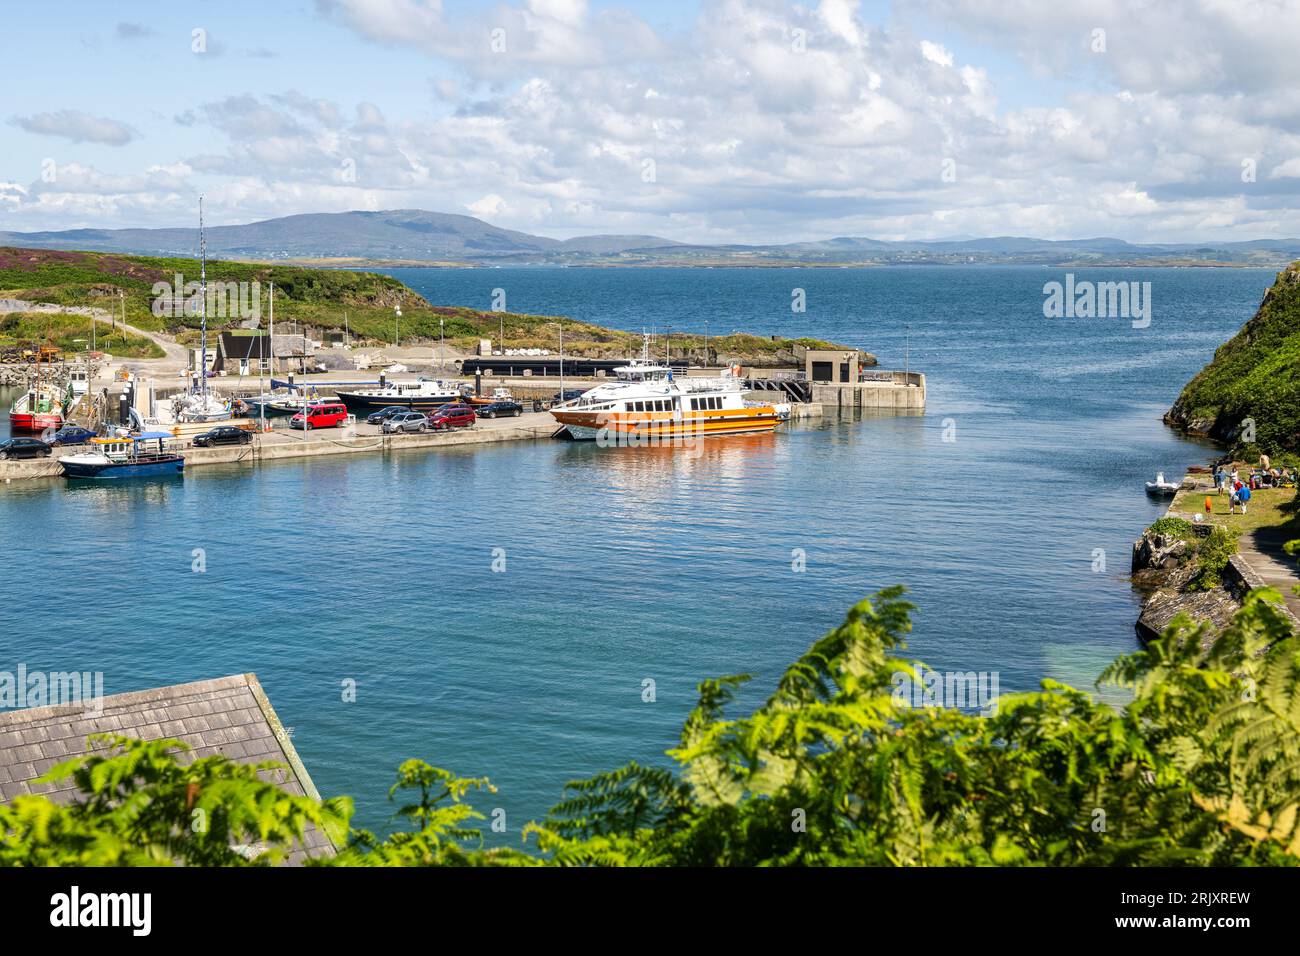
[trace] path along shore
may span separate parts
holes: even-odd
[[[1264,488],[1254,491],[1245,517],[1229,515],[1229,495],[1217,493],[1211,473],[1193,472],[1186,475],[1165,516],[1179,518],[1201,526],[1224,526],[1237,531],[1238,552],[1231,557],[1225,573],[1226,595],[1235,606],[1248,590],[1267,586],[1279,590],[1296,627],[1300,631],[1300,597],[1294,590],[1300,583],[1300,568],[1295,557],[1286,554],[1282,546],[1300,533],[1277,523],[1258,523],[1259,519],[1294,499],[1298,491],[1292,488]],[[1216,595],[1212,592],[1174,593],[1158,588],[1145,602],[1138,629],[1149,637],[1159,632],[1178,611],[1184,610],[1196,618],[1210,617],[1220,624],[1218,618],[1235,607],[1216,608],[1216,600],[1223,604],[1225,595]],[[1204,501],[1208,496],[1212,510],[1206,514]],[[1239,471],[1249,474],[1249,467],[1239,462]]]

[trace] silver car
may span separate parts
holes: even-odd
[[[412,432],[426,432],[429,426],[428,420],[424,414],[414,411],[407,411],[393,415],[382,422],[381,429],[383,433]]]

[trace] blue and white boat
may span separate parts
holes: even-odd
[[[168,432],[146,432],[138,435],[92,439],[90,451],[64,457],[59,460],[65,477],[72,479],[110,480],[115,479],[171,477],[183,475],[184,456],[164,450],[163,442],[174,437]],[[157,441],[157,451],[150,449],[145,443]]]

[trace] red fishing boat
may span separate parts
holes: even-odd
[[[54,379],[51,368],[58,350],[45,346],[38,354],[35,374],[26,391],[12,404],[10,412],[10,431],[42,431],[49,427],[58,428],[63,425],[65,412],[64,391]]]

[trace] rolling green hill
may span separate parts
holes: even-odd
[[[1212,361],[1188,383],[1164,419],[1167,423],[1192,433],[1206,435],[1250,453],[1262,451],[1272,454],[1300,451],[1300,261],[1282,271],[1264,297],[1257,312],[1233,338],[1218,348]]]
[[[258,283],[261,291],[261,327],[267,324],[266,294],[271,282],[275,284],[275,318],[278,330],[293,331],[295,322],[317,337],[347,329],[357,344],[381,344],[393,342],[395,307],[402,308],[397,334],[402,345],[437,342],[441,319],[448,345],[469,352],[481,338],[497,339],[502,324],[507,348],[557,348],[558,322],[563,321],[566,353],[594,357],[624,357],[640,353],[641,335],[551,316],[488,312],[459,307],[435,306],[396,279],[371,272],[210,259],[206,269],[210,289],[220,283]],[[117,310],[125,307],[125,322],[141,329],[171,333],[182,343],[197,343],[200,316],[154,312],[156,282],[182,286],[199,278],[199,263],[193,259],[149,257],[106,253],[0,247],[0,297]],[[791,363],[793,346],[833,347],[817,339],[782,339],[736,334],[710,337],[708,344],[719,360],[778,365]],[[208,330],[236,329],[245,323],[239,318],[218,316],[210,304]],[[696,349],[702,354],[703,340],[680,335],[673,337],[673,351]]]
[[[22,350],[50,344],[67,354],[86,351],[91,344],[90,319],[84,315],[41,313],[9,313],[0,315],[0,359],[22,354]],[[125,332],[120,326],[111,329],[105,322],[99,322],[94,340],[97,349],[119,358],[162,358],[166,354],[159,346],[145,337]]]

